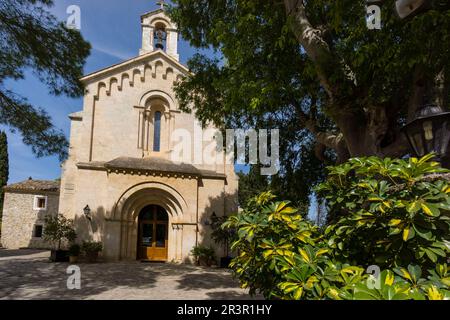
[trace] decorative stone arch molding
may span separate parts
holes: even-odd
[[[168,104],[169,108],[169,110],[177,110],[176,104],[172,96],[161,90],[151,90],[142,95],[137,105],[138,106],[144,108],[145,108],[147,103],[152,100],[156,99],[160,99],[164,101]]]
[[[181,194],[173,188],[165,184],[157,182],[145,182],[134,186],[125,191],[121,196],[114,207],[112,219],[124,221],[137,218],[134,211],[140,208],[141,210],[145,205],[154,204],[159,205],[167,210],[168,214],[173,217],[179,217],[188,210],[187,203]]]
[[[157,17],[152,17],[154,18],[150,20],[149,25],[154,28],[159,24],[163,24],[166,29],[172,29],[176,30],[176,26],[170,21],[169,21],[168,17],[162,16],[155,16]]]
[[[149,205],[158,205],[165,209],[169,218],[169,224],[179,222],[183,212],[187,212],[188,208],[186,201],[175,189],[165,184],[157,182],[146,182],[134,186],[125,191],[117,202],[113,211],[113,220],[120,221],[120,259],[135,260],[137,256],[138,222],[139,214],[143,208]],[[169,244],[174,242],[174,235],[169,229]]]

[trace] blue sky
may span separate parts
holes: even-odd
[[[81,33],[86,40],[91,43],[93,48],[85,66],[85,74],[104,68],[130,58],[137,56],[141,43],[140,14],[159,8],[155,1],[143,0],[57,0],[50,10],[59,20],[66,21],[68,17],[66,11],[69,5],[78,5],[81,9]],[[10,132],[9,128],[0,126],[0,129],[6,130],[8,137],[8,146],[10,166],[9,184],[24,180],[31,176],[35,179],[57,179],[60,175],[60,163],[57,157],[36,158],[30,147],[23,144],[21,136],[15,133]],[[27,98],[32,105],[42,107],[50,114],[56,127],[62,129],[68,137],[71,124],[67,115],[82,109],[82,99],[71,99],[64,97],[55,97],[49,94],[46,86],[41,84],[31,73],[27,73],[26,79],[19,81],[6,83],[6,87]],[[185,64],[190,57],[196,53],[196,49],[190,47],[188,43],[181,39],[179,44],[180,61]]]

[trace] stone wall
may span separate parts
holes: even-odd
[[[35,224],[44,226],[45,215],[56,215],[58,212],[59,195],[55,193],[34,193],[12,192],[5,192],[4,208],[3,213],[1,240],[2,246],[8,249],[33,248],[48,248],[51,246],[41,238],[33,238]],[[36,195],[47,197],[47,206],[46,210],[34,210],[34,199]]]

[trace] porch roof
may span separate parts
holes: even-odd
[[[107,162],[98,162],[78,163],[77,166],[81,169],[104,170],[119,170],[143,172],[155,172],[190,175],[203,178],[226,179],[226,175],[210,170],[206,170],[200,169],[190,164],[173,162],[169,160],[154,157],[150,158],[120,157]]]
[[[60,186],[60,180],[34,180],[30,178],[30,179],[20,182],[8,185],[4,187],[4,190],[9,192],[20,191],[28,191],[51,192],[59,192]]]

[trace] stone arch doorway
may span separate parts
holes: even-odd
[[[137,259],[145,261],[167,261],[168,255],[168,226],[169,218],[165,209],[157,205],[148,205],[141,210],[139,214],[138,223]]]
[[[129,188],[120,196],[113,210],[112,218],[121,223],[117,225],[120,229],[120,254],[119,258],[122,260],[135,261],[138,257],[137,245],[138,241],[139,221],[139,216],[143,208],[149,205],[156,205],[164,209],[168,215],[168,223],[169,227],[168,238],[168,254],[167,261],[178,261],[183,258],[181,256],[182,245],[182,236],[183,230],[174,226],[178,225],[190,211],[186,201],[178,191],[173,187],[163,183],[154,181],[140,183]]]

